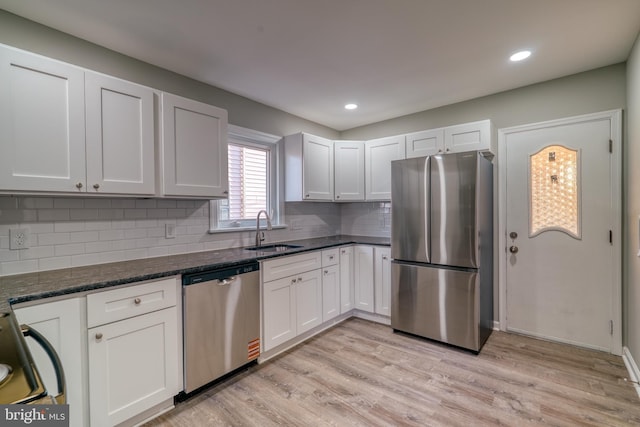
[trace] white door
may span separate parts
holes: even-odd
[[[365,188],[366,200],[391,200],[391,161],[405,158],[405,139],[404,135],[396,136],[367,141],[365,144]]]
[[[620,230],[619,119],[614,114],[594,115],[501,131],[501,148],[505,153],[506,187],[504,243],[506,286],[506,325],[507,330],[615,353],[620,353]]]
[[[333,200],[334,194],[334,158],[333,141],[312,135],[303,134],[303,195],[304,199],[315,200]]]
[[[323,268],[322,287],[323,298],[322,299],[322,321],[325,322],[339,315],[340,313],[340,280],[339,265],[334,265]]]
[[[390,248],[384,247],[377,247],[373,249],[375,254],[374,269],[375,301],[375,313],[383,315],[390,316],[391,304],[391,263]]]
[[[346,312],[354,308],[354,286],[353,263],[354,265],[353,256],[353,246],[340,248],[340,262],[339,266],[340,270],[340,276],[339,280],[340,284],[340,294],[341,314]]]
[[[296,334],[299,335],[321,324],[323,315],[322,310],[322,279],[321,270],[313,270],[299,275],[295,285],[296,317]]]
[[[344,201],[365,200],[365,184],[364,180],[365,174],[365,165],[364,142],[360,141],[336,141],[334,145],[335,171],[335,201]]]
[[[375,313],[374,300],[374,264],[373,247],[367,246],[356,246],[354,249],[354,288],[355,308],[364,311]]]

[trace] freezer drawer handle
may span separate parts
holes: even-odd
[[[237,277],[235,276],[231,276],[231,277],[219,280],[218,283],[219,286],[226,286],[231,284],[236,281]]]

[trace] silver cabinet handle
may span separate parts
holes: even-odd
[[[141,299],[139,298],[135,298],[134,300],[134,304],[136,305],[140,305],[141,303]]]
[[[101,340],[103,338],[103,334],[99,332],[95,334],[95,337],[97,340]]]
[[[509,249],[509,251],[513,254],[519,253],[518,252],[519,250],[517,246],[511,246]]]
[[[76,188],[81,189],[83,186],[84,185],[80,182],[79,182],[76,184]]]

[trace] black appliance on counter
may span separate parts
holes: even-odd
[[[24,325],[20,326],[12,312],[0,313],[0,404],[66,404],[66,387],[63,369],[59,357],[49,342],[40,334],[31,327]],[[54,365],[57,381],[57,392],[55,396],[49,394],[45,387],[24,338],[31,337],[44,349]]]

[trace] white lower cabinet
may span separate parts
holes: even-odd
[[[296,310],[292,308],[295,306],[295,284],[298,277],[288,277],[264,283],[263,288],[263,341],[264,351],[269,350],[295,337],[296,335]]]
[[[307,331],[321,324],[322,322],[322,277],[321,270],[314,270],[299,275],[295,284],[295,305],[294,309],[296,312],[296,332],[298,335]]]
[[[374,266],[373,247],[369,246],[354,246],[354,283],[355,309],[373,313],[375,311],[374,302]]]
[[[334,318],[341,313],[340,290],[340,265],[331,265],[333,266],[324,267],[322,271],[322,321],[325,322]]]
[[[164,404],[164,408],[169,408],[173,405],[172,398],[181,391],[181,352],[178,309],[175,303],[179,290],[177,277],[87,295],[88,340],[89,372],[90,422],[92,427],[117,425]]]
[[[28,325],[44,336],[51,344],[58,354],[63,366],[66,382],[66,399],[69,406],[69,426],[74,427],[83,427],[88,425],[88,410],[86,362],[86,347],[85,343],[86,323],[84,316],[85,298],[73,298],[64,300],[17,308],[13,310],[19,323]],[[49,393],[53,395],[57,394],[57,383],[54,368],[50,359],[41,346],[31,339],[27,339],[28,346]]]
[[[339,257],[340,261],[339,268],[340,280],[339,278],[340,294],[340,313],[342,314],[354,309],[354,274],[353,276],[354,264],[354,249],[352,245],[347,247],[340,248],[340,253]]]
[[[391,310],[391,265],[390,248],[386,247],[374,247],[374,254],[375,258],[374,263],[374,277],[375,299],[375,313],[387,316],[390,316]]]

